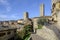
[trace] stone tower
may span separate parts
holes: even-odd
[[[40,16],[44,16],[44,4],[41,4],[40,7]]]
[[[27,20],[29,17],[28,12],[24,12],[24,20]]]

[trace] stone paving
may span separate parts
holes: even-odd
[[[58,24],[53,24],[51,25],[50,24],[46,25],[47,28],[54,31],[54,32],[59,39],[60,39],[60,26],[56,25]]]
[[[43,29],[38,29],[36,34],[47,40],[59,40],[55,33],[54,32],[54,31],[49,29],[45,27],[41,28]]]
[[[53,25],[48,24],[50,25],[46,25],[42,27],[44,28],[40,29],[37,29],[37,33],[35,34],[31,34],[32,40],[60,40],[60,35],[59,30],[55,27],[54,23]]]
[[[44,39],[38,35],[34,34],[31,34],[32,39],[30,40],[46,40]]]

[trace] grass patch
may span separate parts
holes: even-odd
[[[38,29],[42,29],[43,25],[38,25]]]

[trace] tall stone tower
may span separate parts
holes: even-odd
[[[44,16],[44,4],[41,4],[40,7],[40,16]]]
[[[24,12],[24,20],[27,20],[29,17],[28,12]]]

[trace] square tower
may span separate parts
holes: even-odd
[[[41,4],[40,7],[40,16],[44,16],[44,4]]]
[[[24,12],[24,20],[27,20],[29,17],[28,12]]]

